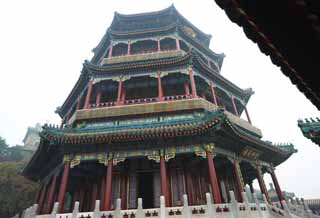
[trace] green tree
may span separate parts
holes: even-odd
[[[23,158],[21,147],[22,146],[16,146],[12,147],[9,147],[8,149],[8,153],[7,155],[10,161],[21,161]]]
[[[38,191],[39,185],[25,178],[20,174],[23,167],[24,163],[18,162],[20,163],[14,162],[0,162],[0,218],[5,217],[11,217],[15,214],[20,212],[24,209],[34,204],[37,191]]]
[[[21,161],[23,158],[24,157],[22,153],[22,146],[17,146],[9,147],[9,146],[4,138],[0,136],[0,162],[5,161]]]
[[[0,156],[4,156],[3,157],[7,155],[8,151],[8,147],[9,147],[5,140],[5,139],[0,136]]]

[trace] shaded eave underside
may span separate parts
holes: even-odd
[[[305,0],[297,1],[266,1],[232,0],[215,0],[220,7],[224,9],[230,20],[243,27],[245,33],[248,38],[257,43],[261,51],[270,57],[272,61],[275,65],[280,66],[283,73],[290,78],[291,82],[296,85],[315,106],[320,110],[320,89],[317,72],[320,68],[320,65],[318,53],[320,49],[320,45],[319,41],[320,37],[319,17],[320,13],[320,1],[314,1]]]

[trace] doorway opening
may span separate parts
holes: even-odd
[[[147,209],[150,208],[154,208],[154,199],[153,180],[153,173],[151,172],[144,172],[138,174],[138,198],[142,198],[143,204],[143,208]]]

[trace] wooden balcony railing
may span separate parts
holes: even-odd
[[[120,103],[120,105],[126,105],[139,104],[152,103],[160,101],[158,97],[151,97],[149,98],[131,99],[125,100],[125,101]],[[163,97],[163,101],[181,100],[186,99],[191,99],[192,96],[190,95],[176,95],[174,96],[165,96]],[[97,104],[90,104],[89,107],[92,108],[110,107],[117,106],[117,102],[113,101],[111,102],[105,102]]]
[[[125,55],[107,58],[104,58],[102,62],[102,65],[108,64],[112,64],[124,62],[130,62],[134,61],[147,60],[172,57],[178,56],[182,56],[186,54],[186,52],[182,50],[165,50],[163,51],[150,51],[143,53],[134,54],[130,55]]]

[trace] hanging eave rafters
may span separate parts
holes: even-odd
[[[223,9],[231,20],[243,28],[245,33],[248,38],[257,43],[261,51],[270,57],[272,61],[275,65],[280,66],[283,73],[290,78],[291,82],[296,85],[299,90],[304,93],[307,98],[320,110],[320,89],[317,81],[317,70],[320,69],[320,62],[318,61],[318,53],[320,45],[319,41],[320,39],[319,10],[312,10],[319,8],[319,3],[313,2],[307,0],[291,1],[266,1],[254,2],[246,0],[215,0],[218,5]]]

